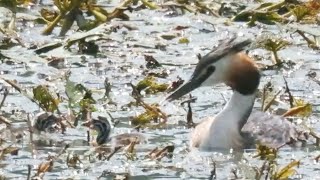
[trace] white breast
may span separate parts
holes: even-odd
[[[244,140],[240,133],[241,127],[246,121],[248,117],[251,112],[255,97],[255,95],[243,95],[235,91],[230,100],[226,105],[222,111],[215,117],[210,117],[197,126],[194,131],[192,135],[191,146],[198,147],[202,150],[214,150],[225,149],[223,150],[232,149],[240,149],[244,148]]]
[[[213,150],[228,149],[243,149],[243,140],[238,130],[238,124],[230,118],[231,114],[224,119],[217,119],[210,117],[205,120],[195,128],[192,134],[191,146],[200,148],[200,150],[207,151]]]

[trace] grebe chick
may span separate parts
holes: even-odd
[[[253,106],[255,101],[257,88],[260,82],[260,73],[254,61],[246,54],[242,52],[245,48],[251,44],[250,40],[238,42],[233,38],[219,45],[218,47],[201,58],[194,71],[189,81],[188,81],[165,99],[169,101],[175,100],[201,86],[212,86],[222,82],[233,89],[233,95],[222,111],[218,113],[215,117],[209,117],[202,121],[193,131],[190,145],[207,151],[218,150],[229,150],[227,149],[241,150],[244,148],[251,148],[257,141],[264,145],[275,148],[282,146],[291,140],[297,138],[298,134],[296,126],[279,116],[275,116],[262,112],[252,112]]]
[[[120,146],[124,146],[129,145],[132,141],[137,141],[137,143],[140,143],[145,141],[145,137],[141,134],[137,133],[125,133],[110,137],[111,131],[111,127],[110,123],[106,118],[99,116],[98,115],[98,119],[93,119],[83,123],[82,125],[90,128],[91,129],[95,130],[99,133],[98,134],[96,138],[96,142],[99,146],[100,145],[110,142],[115,147]]]

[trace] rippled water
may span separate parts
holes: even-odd
[[[139,28],[132,31],[122,28],[118,31],[109,35],[113,42],[102,41],[98,42],[100,49],[98,56],[80,55],[74,50],[70,52],[61,48],[37,56],[32,50],[19,46],[0,52],[12,58],[13,64],[4,63],[0,64],[1,77],[19,82],[23,87],[28,88],[41,84],[45,84],[54,87],[63,97],[65,83],[60,79],[67,70],[71,71],[71,80],[82,84],[93,91],[95,100],[104,96],[104,81],[107,76],[112,84],[111,98],[117,105],[105,105],[101,102],[96,106],[98,110],[94,115],[108,116],[106,111],[110,112],[114,118],[120,120],[119,124],[113,131],[113,135],[134,131],[130,123],[130,118],[144,111],[137,107],[125,108],[121,107],[132,101],[130,82],[135,84],[144,78],[143,72],[145,63],[144,58],[145,54],[151,55],[161,63],[168,64],[161,67],[170,74],[167,79],[159,79],[160,82],[174,81],[178,75],[186,80],[190,76],[197,61],[196,53],[204,54],[217,44],[219,40],[224,39],[232,33],[251,38],[266,31],[270,31],[280,35],[294,44],[278,53],[281,58],[295,63],[294,68],[289,70],[271,71],[264,71],[260,89],[270,80],[277,89],[284,88],[284,82],[282,76],[286,77],[293,96],[303,99],[313,105],[313,113],[308,122],[315,131],[320,132],[319,113],[319,106],[320,86],[306,76],[309,71],[320,73],[320,59],[319,52],[308,48],[299,35],[281,31],[278,26],[262,25],[250,28],[243,23],[233,23],[228,26],[224,25],[225,18],[216,18],[203,15],[186,14],[174,17],[165,16],[166,12],[162,10],[142,10],[129,13],[130,21],[123,21],[113,20],[111,24],[124,24]],[[109,161],[100,161],[88,155],[95,149],[87,144],[87,127],[68,128],[65,134],[57,133],[35,135],[35,148],[36,152],[32,153],[26,123],[26,113],[35,113],[40,110],[37,106],[0,79],[0,87],[5,86],[10,87],[10,93],[1,110],[3,115],[15,110],[15,114],[9,119],[13,121],[13,132],[22,133],[24,137],[17,142],[13,139],[6,144],[12,144],[20,149],[17,156],[8,155],[0,161],[0,173],[11,179],[25,179],[28,172],[28,165],[32,165],[34,174],[37,166],[47,158],[49,154],[55,154],[61,151],[66,144],[70,144],[70,148],[54,164],[53,170],[45,174],[45,179],[89,179],[96,178],[106,171],[117,173],[130,173],[130,179],[208,179],[213,168],[213,160],[217,163],[217,179],[233,178],[232,169],[241,169],[240,177],[254,178],[254,172],[250,166],[260,167],[263,162],[253,158],[254,150],[248,150],[240,158],[233,154],[206,153],[195,150],[189,152],[188,147],[190,130],[180,124],[186,120],[186,110],[179,105],[180,101],[165,104],[161,109],[170,116],[167,128],[159,129],[145,129],[140,132],[147,137],[149,143],[137,145],[137,160],[127,160],[123,152],[116,153]],[[200,122],[202,118],[215,114],[221,110],[232,93],[229,88],[224,85],[219,85],[213,88],[200,88],[191,94],[199,99],[192,105],[194,122]],[[312,141],[306,148],[298,149],[284,149],[280,151],[278,161],[280,165],[286,165],[293,159],[301,160],[301,164],[297,170],[298,174],[294,178],[313,179],[320,177],[319,164],[313,159],[320,154],[319,148],[313,146]],[[56,41],[54,35],[44,37],[39,34],[43,28],[39,25],[32,27],[32,23],[28,23],[19,33],[23,42],[27,44],[43,44]],[[155,147],[164,147],[173,144],[175,148],[172,159],[166,157],[160,161],[150,160],[144,157]],[[62,57],[66,60],[65,68],[57,69],[47,65],[45,58],[51,56]],[[76,168],[69,168],[66,163],[67,153],[79,155],[82,162],[81,166]],[[190,40],[190,44],[178,44],[179,37],[172,40],[163,40],[159,35],[180,33],[181,37],[186,37]],[[167,94],[159,93],[154,95],[146,95],[144,100],[149,103],[161,102]],[[259,49],[249,53],[262,55],[263,59],[258,63],[265,64],[271,64],[269,53],[263,50]],[[278,108],[289,109],[289,103],[280,101]],[[188,26],[188,28],[180,32],[173,29],[178,26]],[[166,45],[166,51],[154,48],[158,44]],[[254,108],[259,108],[261,103],[259,98]],[[66,103],[61,105],[61,110],[66,112]],[[75,65],[85,59],[82,67]],[[143,45],[152,48],[146,48],[134,45]],[[69,31],[67,37],[74,33]],[[57,34],[59,30],[55,30],[53,34]],[[106,1],[101,3],[109,5]]]

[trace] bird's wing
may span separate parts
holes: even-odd
[[[261,144],[273,148],[278,148],[294,140],[300,139],[302,130],[284,118],[280,116],[271,115],[260,111],[253,111],[249,117],[246,124],[242,127],[242,132],[251,134],[254,138],[257,141]]]

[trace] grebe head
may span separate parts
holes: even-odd
[[[251,40],[247,40],[239,42],[235,42],[235,37],[218,46],[218,47],[201,58],[195,69],[195,70],[190,79],[190,80],[166,98],[169,102],[170,101],[177,99],[188,93],[201,86],[211,86],[222,82],[226,84],[236,91],[244,95],[253,94],[256,90],[259,84],[260,80],[260,74],[258,69],[255,65],[251,58],[244,53],[241,53],[245,48],[251,44]]]
[[[111,125],[109,121],[105,118],[100,116],[98,116],[98,119],[93,119],[83,123],[82,125],[90,128],[91,129],[96,130],[98,133],[98,135],[96,139],[97,144],[101,145],[102,144],[106,143],[109,139],[111,132]]]

